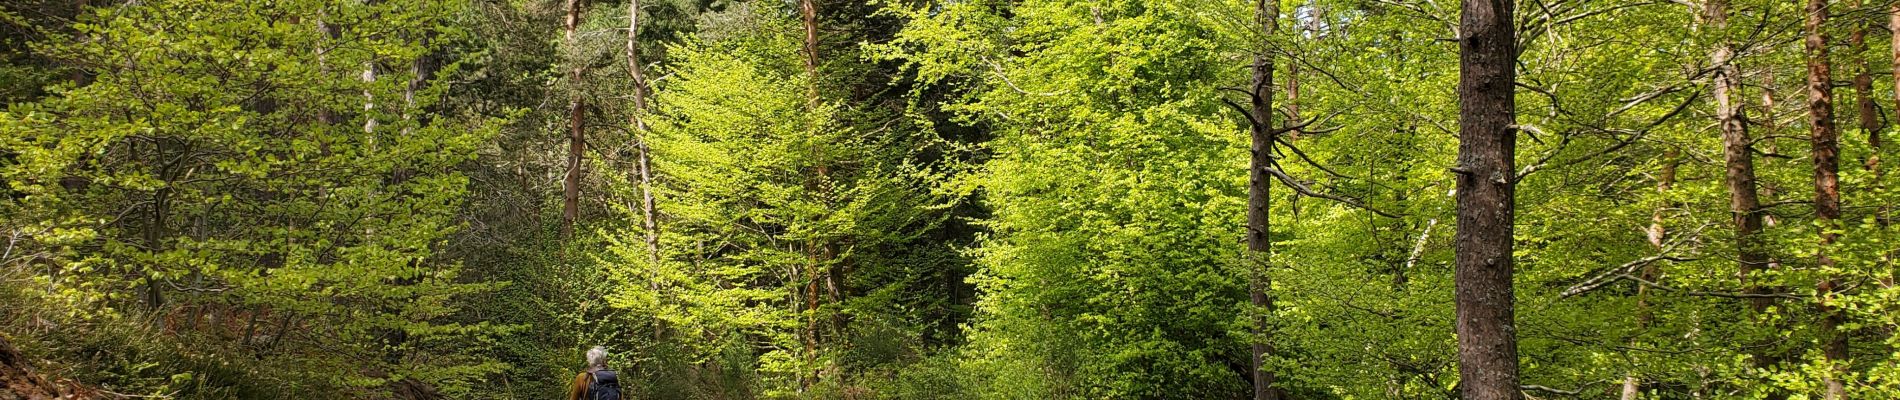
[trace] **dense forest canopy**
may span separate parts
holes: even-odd
[[[1900,0],[276,0],[9,0],[0,10],[0,398],[551,398],[566,395],[589,347],[603,346],[629,398],[648,399],[1374,399],[1795,399],[1900,398],[1900,239],[1887,133],[1900,112]]]

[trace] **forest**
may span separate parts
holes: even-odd
[[[0,0],[0,399],[562,399],[598,345],[629,399],[1900,399],[1900,183],[1884,171],[1898,150],[1882,137],[1900,121],[1900,0]]]

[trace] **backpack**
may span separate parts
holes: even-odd
[[[610,370],[604,370],[590,371],[591,378],[588,387],[589,400],[622,400],[621,391],[617,379],[617,374]]]

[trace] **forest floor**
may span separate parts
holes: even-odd
[[[0,337],[0,400],[61,400],[110,399],[122,397],[101,392],[67,380],[50,379],[37,373],[28,359],[16,350],[5,337]]]

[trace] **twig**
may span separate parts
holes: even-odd
[[[1055,96],[1061,94],[1058,92],[1029,92],[1019,87],[1004,74],[1004,70],[1000,64],[990,60],[986,57],[982,57],[983,61],[992,67],[992,73],[996,76],[1009,87],[1019,93],[1046,96]]]

